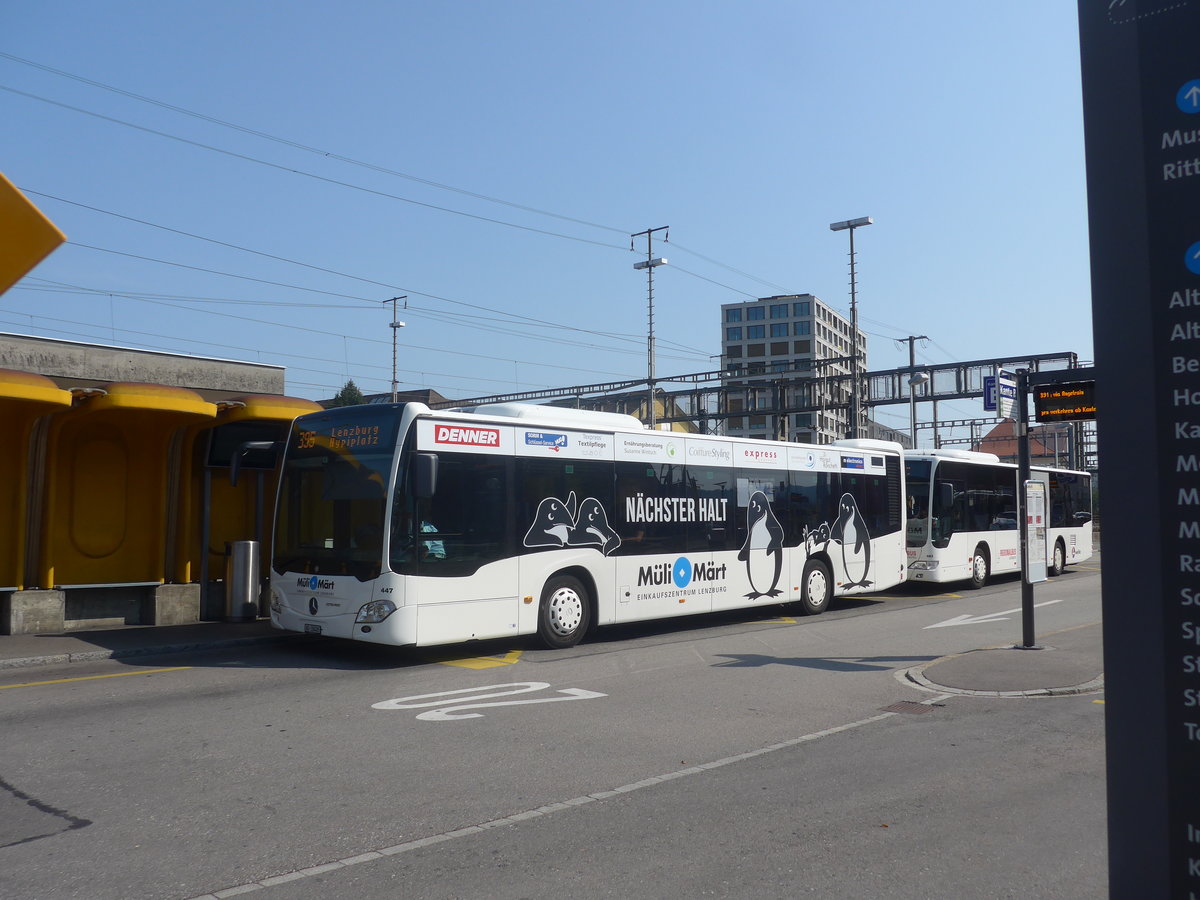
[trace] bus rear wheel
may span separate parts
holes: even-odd
[[[570,576],[556,576],[547,582],[542,594],[538,618],[538,638],[550,649],[564,649],[574,646],[581,640],[589,625],[591,612],[587,591],[579,580]]]
[[[822,560],[810,559],[805,564],[802,579],[802,597],[801,602],[802,612],[806,615],[815,615],[825,611],[829,604],[832,596],[832,577],[828,566]]]
[[[990,572],[990,565],[987,553],[984,547],[980,546],[975,549],[971,561],[971,568],[968,586],[972,589],[980,589],[986,585]]]

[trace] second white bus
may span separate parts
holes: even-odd
[[[907,518],[908,578],[915,581],[944,582],[966,581],[971,588],[982,588],[993,574],[1020,572],[1020,537],[1017,507],[1018,467],[987,453],[948,449],[905,451]],[[1090,475],[1086,472],[1034,467],[1030,477],[1046,485],[1048,527],[1046,541],[1048,574],[1061,575],[1066,565],[1082,562],[1093,555]]]

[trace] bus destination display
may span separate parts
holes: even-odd
[[[1040,423],[1057,421],[1094,420],[1096,416],[1095,381],[1082,381],[1078,382],[1040,386],[1033,391],[1036,420]]]

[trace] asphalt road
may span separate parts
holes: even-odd
[[[307,641],[212,653],[0,672],[0,894],[5,898],[160,899],[251,895],[262,900],[329,898],[619,897],[1094,898],[1107,894],[1102,693],[1027,699],[930,693],[897,676],[950,655],[1020,640],[1019,583],[1009,579],[976,592],[909,585],[876,598],[837,603],[820,618],[793,618],[782,608],[609,630],[572,651],[543,651],[526,644],[471,645],[432,652],[366,648],[330,641]],[[1037,589],[1039,640],[1096,627],[1100,620],[1098,558]]]

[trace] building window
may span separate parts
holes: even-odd
[[[811,315],[811,305],[809,301],[796,302],[793,307],[795,316],[807,316]]]
[[[770,337],[786,337],[789,332],[789,325],[786,323],[772,323],[770,327]]]
[[[811,334],[811,329],[812,323],[808,321],[795,322],[795,335],[807,335]]]
[[[765,325],[752,325],[747,327],[746,331],[748,339],[760,339],[765,337]]]
[[[749,344],[746,348],[746,356],[750,358],[760,358],[765,356],[765,344],[758,343],[760,344]]]
[[[731,345],[726,348],[726,357],[730,359],[737,359],[742,357],[743,353],[743,349],[742,345]]]
[[[770,307],[770,318],[774,319],[787,318],[789,314],[789,309],[788,304],[784,303],[785,304],[775,304]]]
[[[728,309],[726,312],[726,321],[730,323],[742,321],[742,310],[738,308],[736,309]]]
[[[773,342],[770,346],[770,352],[772,356],[786,356],[788,353],[788,345],[786,341],[782,342]]]
[[[807,354],[811,353],[811,340],[794,341],[794,352],[797,354]]]
[[[742,339],[742,327],[730,327],[726,329],[726,341],[738,341]]]
[[[802,427],[811,428],[813,421],[813,413],[804,413],[802,414],[796,414],[794,420],[795,426]]]
[[[761,306],[753,306],[746,309],[747,317],[746,315],[747,320],[761,320],[765,318],[765,308]]]

